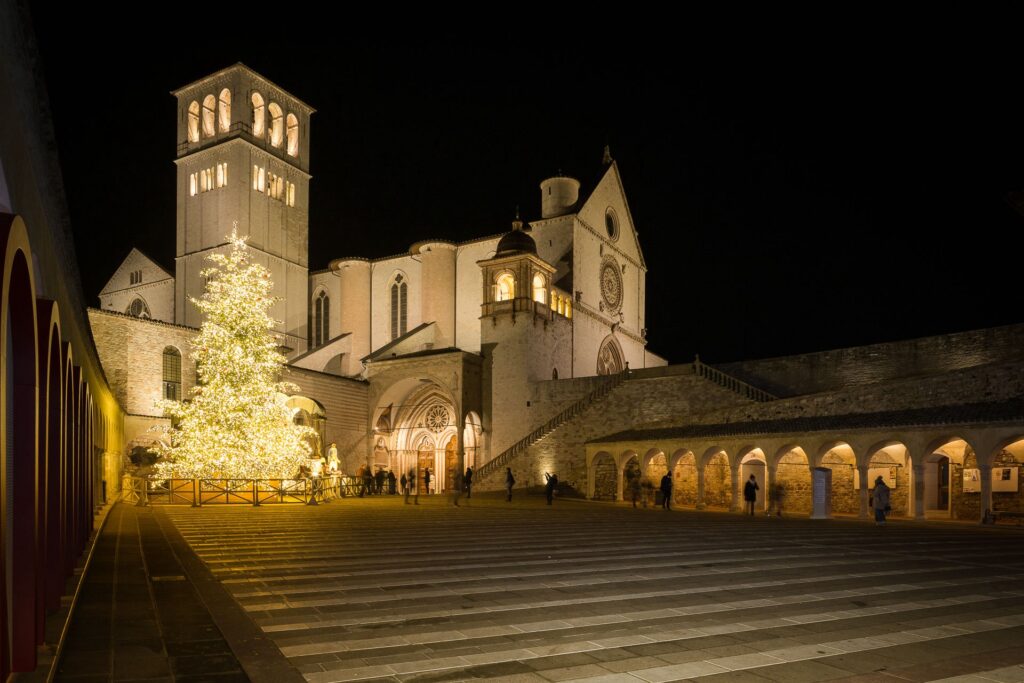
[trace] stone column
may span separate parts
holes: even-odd
[[[616,464],[616,487],[615,500],[620,501],[624,500],[624,468],[620,467]]]
[[[766,464],[766,480],[763,485],[764,490],[763,492],[765,505],[764,510],[760,510],[757,512],[767,511],[772,504],[772,492],[776,482],[778,463],[773,464]]]
[[[859,493],[860,503],[859,518],[866,520],[869,516],[868,500],[869,496],[868,468],[867,464],[857,465],[860,487]]]
[[[730,511],[734,512],[738,512],[742,511],[742,492],[741,474],[742,466],[738,464],[731,468],[731,473],[732,493],[730,507]]]
[[[594,500],[595,496],[595,479],[596,469],[591,461],[587,469],[587,481],[586,496],[588,500]]]
[[[704,498],[705,494],[705,490],[704,467],[696,467],[697,477],[697,494],[696,509],[701,510],[706,509],[706,504]]]
[[[923,463],[913,465],[913,518],[919,520],[925,519],[925,469]]]
[[[989,464],[983,464],[979,462],[978,466],[981,483],[979,521],[984,520],[986,510],[992,511],[992,466]]]

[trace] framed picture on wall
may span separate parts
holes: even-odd
[[[977,493],[981,491],[980,474],[980,470],[975,468],[965,468],[963,471],[963,493]]]
[[[994,467],[992,471],[992,492],[1017,492],[1019,483],[1018,472],[1018,467],[1014,466],[1012,467]]]

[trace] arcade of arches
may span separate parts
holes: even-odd
[[[38,263],[29,240],[30,232],[22,218],[0,213],[0,242],[4,250],[0,312],[4,325],[0,353],[0,369],[4,390],[0,397],[0,426],[2,449],[0,504],[0,589],[0,681],[15,671],[30,671],[36,668],[37,646],[43,642],[46,615],[59,609],[65,586],[93,530],[94,511],[116,488],[122,440],[123,414],[96,366],[56,301],[39,296],[39,271],[29,264]]]
[[[657,489],[664,474],[671,471],[673,484],[672,501],[675,506],[740,511],[743,485],[752,474],[759,485],[755,509],[766,513],[780,489],[784,514],[809,515],[811,511],[811,480],[814,467],[831,470],[831,513],[868,517],[873,483],[880,475],[891,489],[891,504],[893,516],[920,519],[981,520],[987,510],[997,513],[1024,513],[1024,426],[974,424],[949,432],[949,427],[919,428],[887,433],[771,435],[754,442],[704,436],[681,443],[678,439],[615,441],[615,437],[587,444],[588,498],[623,501],[631,478],[639,474],[647,484]]]

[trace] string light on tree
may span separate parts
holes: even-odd
[[[311,455],[310,441],[315,434],[312,428],[293,424],[290,409],[286,406],[287,394],[297,392],[299,387],[279,380],[285,360],[271,331],[277,323],[267,313],[277,299],[270,295],[273,284],[266,267],[247,261],[247,237],[239,237],[236,223],[228,240],[231,251],[208,256],[213,265],[200,273],[207,281],[205,294],[199,299],[190,299],[205,316],[190,357],[196,362],[199,381],[188,402],[161,401],[157,404],[174,421],[156,450],[163,457],[157,468],[163,476],[186,477],[263,479],[292,477]]]

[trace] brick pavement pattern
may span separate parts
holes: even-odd
[[[849,520],[825,522],[684,511],[638,510],[605,504],[559,501],[551,508],[535,497],[511,504],[478,496],[456,508],[437,495],[408,506],[397,497],[337,501],[321,506],[162,508],[201,559],[310,683],[356,680],[663,681],[1024,681],[1024,583],[1024,536],[1014,530],[931,524],[891,524],[885,528]]]

